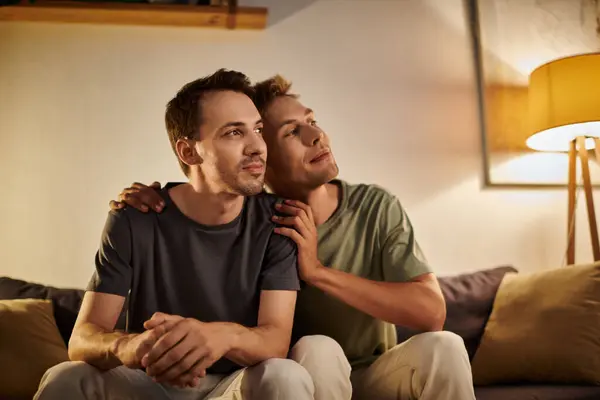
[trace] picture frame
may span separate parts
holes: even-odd
[[[475,74],[478,126],[480,136],[482,168],[481,178],[483,188],[534,189],[566,189],[568,184],[568,155],[564,153],[543,153],[527,148],[526,140],[530,134],[528,130],[528,76],[536,68],[552,60],[577,54],[596,52],[600,49],[600,7],[598,0],[464,0],[467,24]],[[593,162],[590,169],[593,187],[600,187],[600,164]]]

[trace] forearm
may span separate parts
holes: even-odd
[[[89,323],[83,323],[74,330],[69,343],[69,358],[73,361],[83,361],[100,369],[107,370],[122,365],[116,354],[116,349],[120,339],[124,338],[128,334],[121,332],[108,332],[93,324]]]
[[[289,334],[285,334],[275,327],[268,326],[262,327],[248,328],[238,324],[232,323],[219,323],[214,324],[223,324],[228,333],[231,337],[231,348],[224,356],[237,364],[244,366],[250,366],[271,358],[286,358],[289,349],[290,339]]]
[[[443,329],[445,317],[445,306],[443,298],[436,285],[432,282],[423,281],[405,282],[380,282],[370,280],[330,268],[320,267],[308,283],[318,288],[328,294],[361,311],[376,318],[395,324],[422,331],[434,331]]]

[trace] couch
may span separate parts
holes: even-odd
[[[440,278],[440,284],[447,303],[447,318],[444,329],[460,335],[463,339],[471,361],[476,354],[492,309],[498,288],[506,273],[517,273],[516,269],[510,266],[503,266],[459,275]],[[83,291],[79,289],[57,288],[7,277],[0,277],[0,300],[23,299],[47,299],[52,306],[52,315],[60,336],[66,346],[68,342],[83,295]],[[556,384],[534,384],[523,382],[513,382],[508,384],[476,386],[476,400],[600,400],[600,386],[585,384],[574,385]],[[398,339],[403,341],[416,333],[397,326]],[[12,366],[2,364],[0,360],[0,367],[4,370]],[[0,384],[0,400],[4,400],[2,389]],[[124,322],[121,318],[119,325]]]

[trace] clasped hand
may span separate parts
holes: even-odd
[[[134,368],[139,367],[146,367],[146,373],[157,382],[170,384],[181,387],[198,385],[200,378],[206,376],[206,370],[229,351],[231,347],[231,342],[219,324],[202,322],[194,319],[160,313],[156,313],[153,317],[144,324],[146,331],[138,335],[132,335],[125,346],[128,351],[123,351],[121,358],[123,365]]]

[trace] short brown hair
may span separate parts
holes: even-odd
[[[286,96],[296,98],[299,96],[290,92],[292,84],[281,75],[278,74],[263,81],[259,82],[254,85],[254,103],[261,115],[264,115],[268,107],[276,98]]]
[[[168,102],[165,114],[165,120],[166,128],[172,148],[176,155],[176,144],[178,140],[186,138],[194,139],[198,138],[202,115],[201,102],[202,97],[208,92],[215,91],[232,91],[245,94],[252,99],[254,98],[254,89],[251,84],[250,80],[244,73],[224,69],[220,69],[211,75],[203,77],[187,84],[181,88],[173,99]],[[189,166],[179,160],[180,166],[185,174],[189,175]]]

